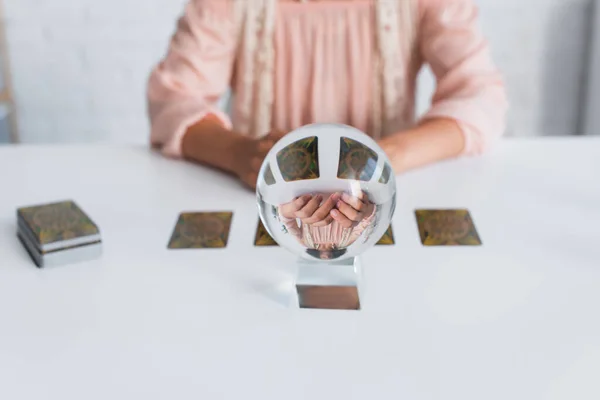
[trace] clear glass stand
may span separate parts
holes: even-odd
[[[360,296],[362,277],[362,272],[359,258],[355,257],[343,261],[324,263],[319,263],[301,259],[297,261],[298,269],[296,281],[297,304],[298,308],[349,310],[359,310],[361,306]]]

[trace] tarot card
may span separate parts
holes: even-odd
[[[374,174],[378,159],[378,155],[370,148],[352,139],[343,137],[340,140],[340,153],[337,177],[341,179],[348,179],[364,181],[369,181]]]
[[[18,231],[17,236],[19,240],[36,266],[40,268],[43,267],[43,260],[40,253],[36,249],[34,245],[20,232]]]
[[[393,245],[396,243],[395,242],[392,225],[390,223],[390,225],[384,234],[376,244],[377,245]]]
[[[426,246],[450,246],[463,245],[476,246],[482,244],[472,219],[468,210],[464,209],[450,209],[446,210],[416,210],[415,212],[422,244]]]
[[[314,136],[302,139],[287,146],[278,152],[276,158],[283,179],[287,182],[302,180],[316,179],[320,177],[318,150],[318,138]]]
[[[168,248],[173,249],[223,248],[227,246],[233,212],[190,212],[180,214],[168,245]]]
[[[273,239],[264,226],[261,219],[259,217],[254,242],[255,246],[278,246],[277,242]]]
[[[48,204],[21,208],[17,209],[17,218],[20,226],[27,230],[31,237],[41,250],[46,251],[100,240],[100,233],[98,227],[78,205],[72,201],[64,201]]]
[[[40,253],[35,244],[31,242],[23,232],[18,231],[17,235],[22,244],[37,267],[42,268],[77,263],[98,258],[102,255],[102,243],[99,241],[88,244],[79,245],[64,249],[54,250],[47,252]]]

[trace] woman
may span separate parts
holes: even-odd
[[[219,168],[237,175],[247,185],[254,187],[258,171],[265,155],[282,134],[309,123],[321,122],[349,124],[374,137],[389,157],[397,173],[448,158],[481,153],[503,132],[507,105],[502,79],[490,57],[487,43],[477,27],[477,9],[471,0],[190,0],[165,58],[151,73],[148,90],[149,113],[152,127],[151,140],[167,156],[180,157]],[[438,80],[430,109],[423,118],[415,121],[415,84],[418,71],[427,62]],[[232,119],[220,111],[215,104],[230,86],[233,92]]]

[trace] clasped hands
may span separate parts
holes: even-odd
[[[297,197],[292,201],[286,204],[280,206],[280,213],[284,218],[291,219],[300,219],[303,224],[307,224],[314,227],[320,227],[327,226],[336,220],[343,228],[352,228],[373,212],[374,204],[370,202],[364,192],[360,192],[357,196],[353,196],[346,193],[337,192],[332,194],[325,199],[323,195],[319,194],[309,194]]]

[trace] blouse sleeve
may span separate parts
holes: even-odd
[[[151,144],[160,148],[166,156],[181,157],[181,139],[188,128],[209,114],[213,114],[227,127],[231,127],[231,123],[227,115],[219,110],[216,104],[229,87],[237,42],[231,0],[189,0],[172,39],[166,56],[152,71],[149,78],[147,90],[147,100],[151,129]]]
[[[464,154],[480,154],[504,133],[507,103],[503,80],[492,60],[487,42],[478,27],[478,10],[471,0],[420,0],[422,17],[420,37],[420,50],[425,60],[430,66],[437,80],[437,86],[432,102],[432,106],[424,118],[446,117],[456,120],[462,129],[465,139]]]

